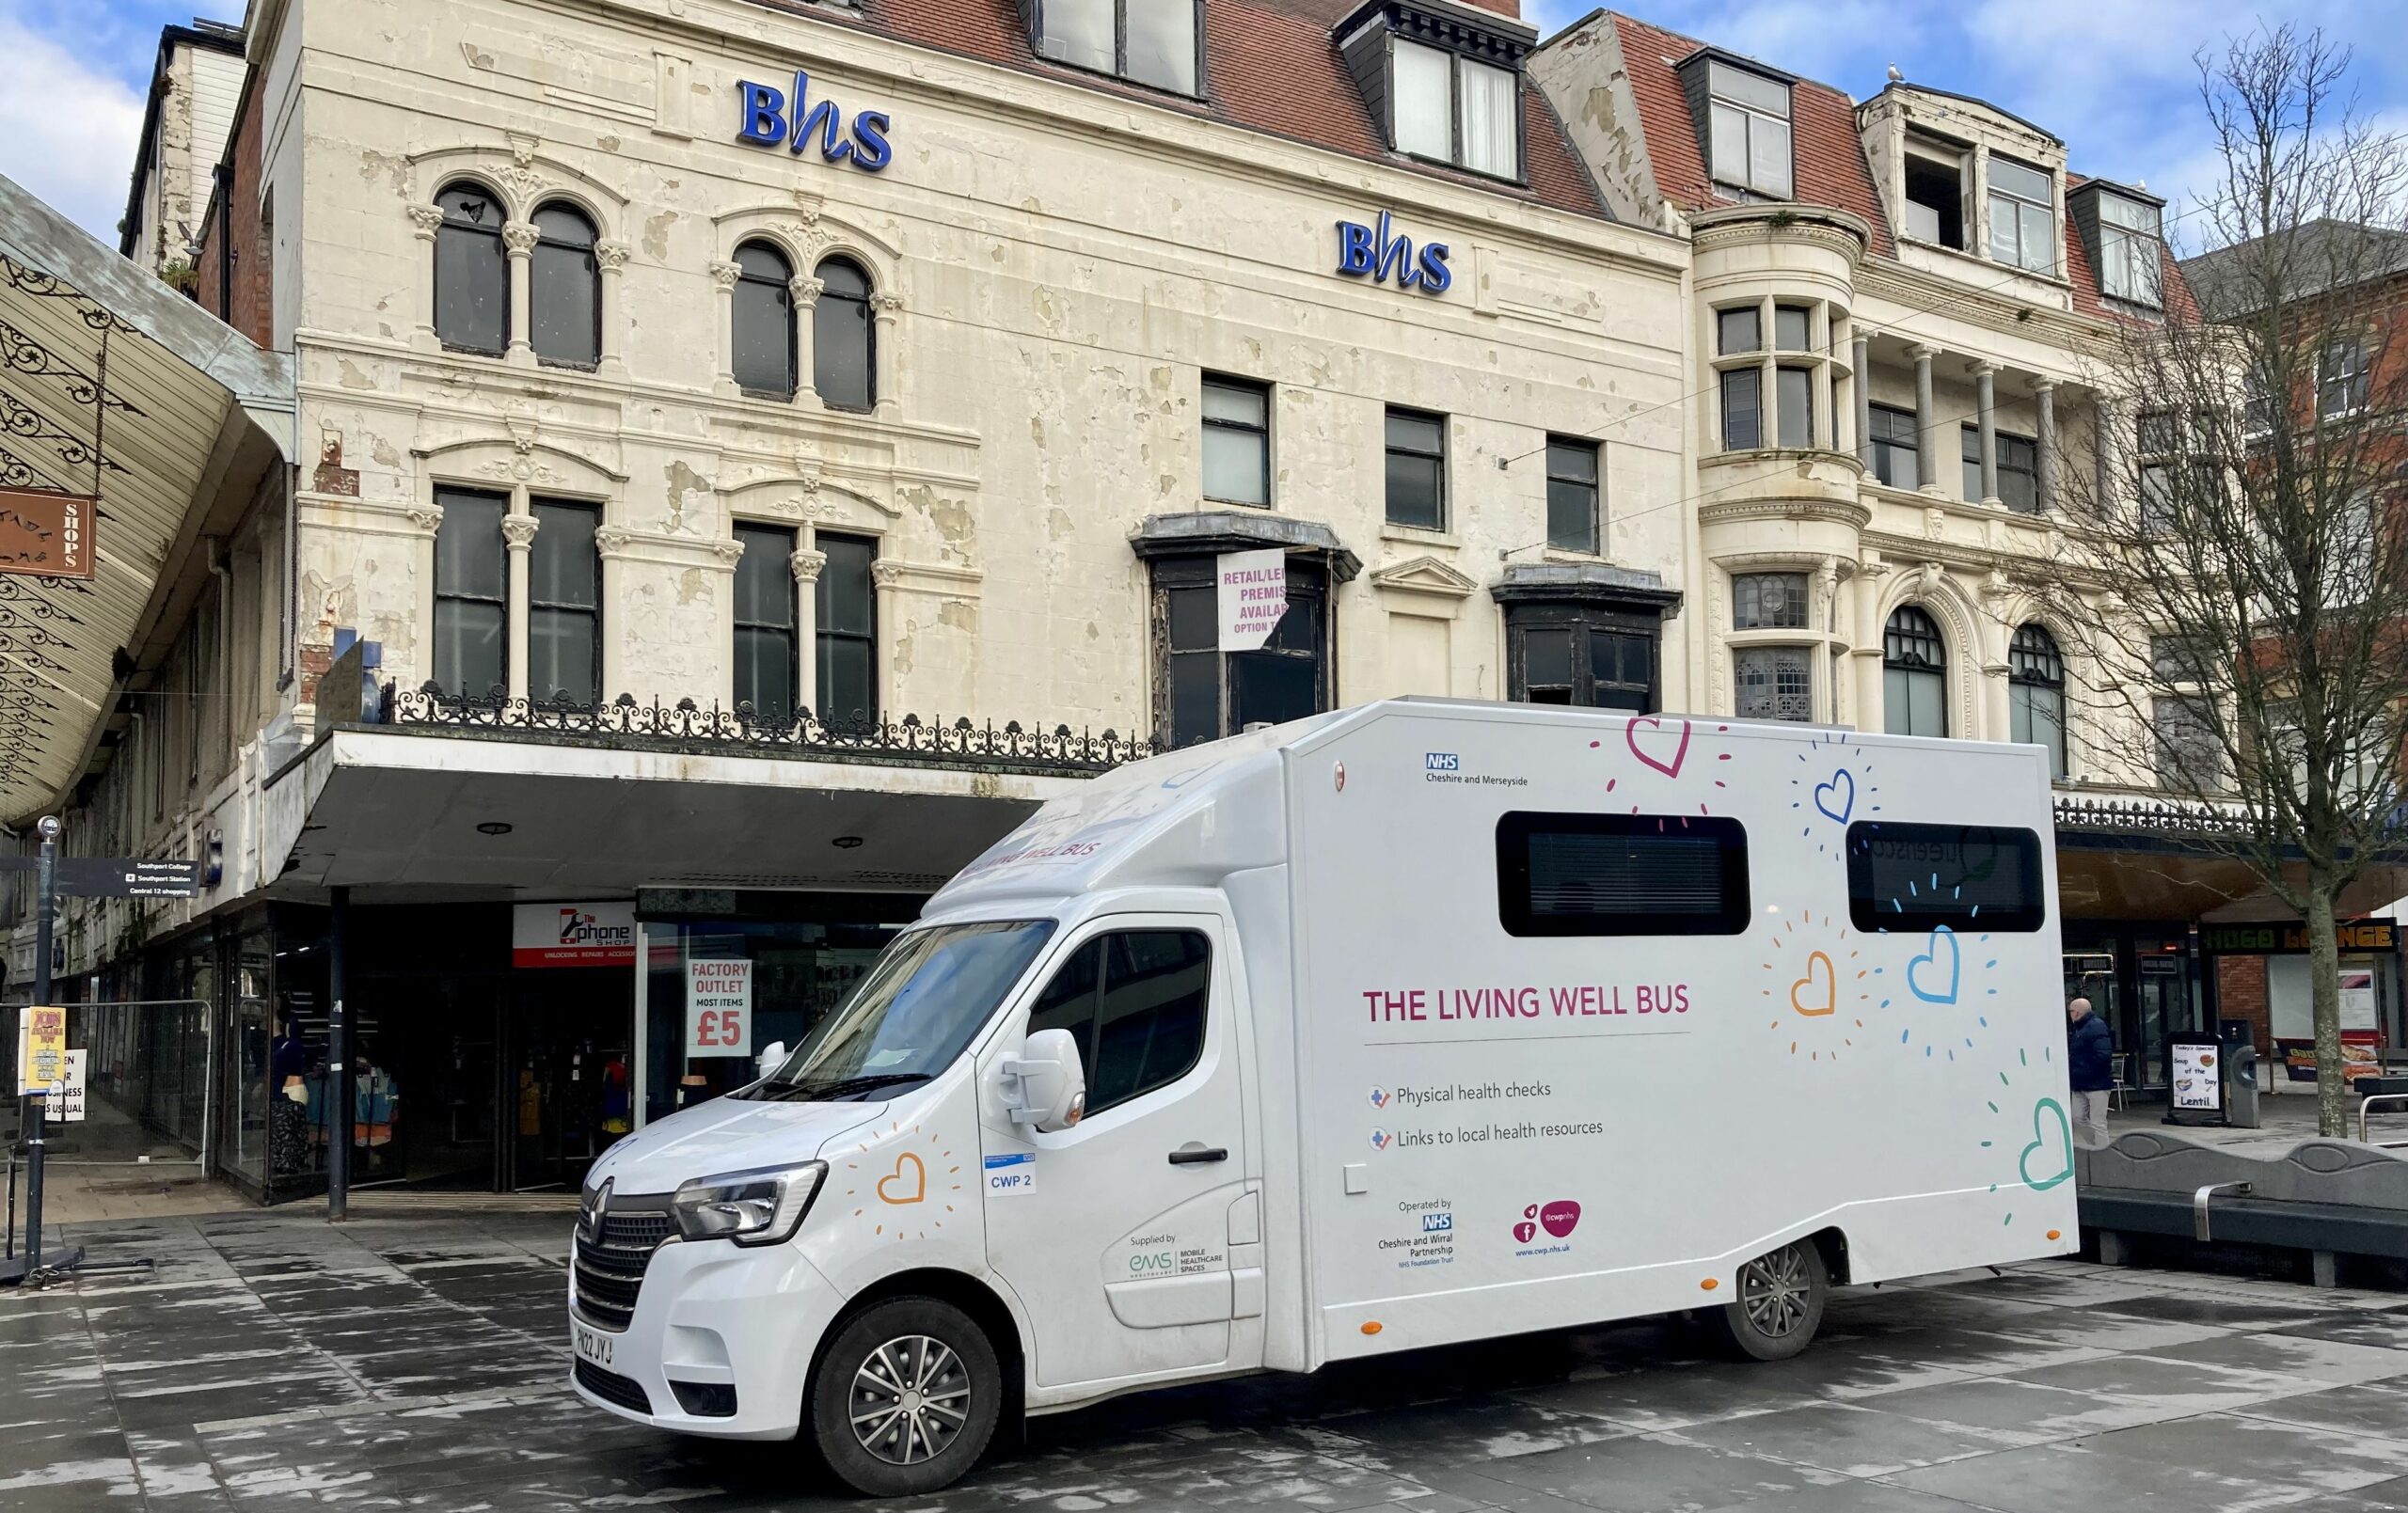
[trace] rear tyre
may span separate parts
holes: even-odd
[[[991,1440],[1004,1398],[1004,1385],[995,1351],[978,1324],[952,1304],[926,1297],[903,1297],[878,1303],[844,1323],[822,1356],[805,1402],[817,1450],[837,1479],[857,1492],[878,1497],[927,1494],[949,1486],[974,1466]]]
[[[1766,1362],[1790,1359],[1801,1353],[1812,1342],[1823,1319],[1829,1290],[1829,1272],[1819,1249],[1810,1240],[1798,1240],[1741,1266],[1735,1280],[1736,1298],[1730,1303],[1707,1315],[1734,1353],[1745,1359]]]

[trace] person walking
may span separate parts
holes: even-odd
[[[2107,1123],[2108,1104],[2115,1082],[2113,1033],[2094,1012],[2088,999],[2076,997],[2067,1005],[2069,1081],[2073,1099],[2075,1139],[2095,1148],[2107,1144],[2110,1138]]]

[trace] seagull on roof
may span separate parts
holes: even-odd
[[[1900,69],[1893,63],[1888,66],[1887,72],[1888,80],[1893,83],[1903,82],[1904,76]]]

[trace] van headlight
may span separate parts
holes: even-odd
[[[781,1243],[792,1237],[825,1179],[828,1168],[825,1162],[815,1161],[785,1167],[759,1169],[696,1179],[682,1184],[673,1196],[671,1209],[684,1239],[730,1238],[739,1245],[755,1246]]]

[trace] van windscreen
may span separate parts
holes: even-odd
[[[1848,827],[1846,851],[1851,921],[1861,930],[1927,931],[1941,927],[2020,933],[2038,930],[2046,920],[2039,838],[2030,828],[1861,821]]]
[[[819,1021],[775,1073],[730,1096],[774,1101],[828,1101],[857,1098],[932,1080],[952,1064],[1025,972],[1055,928],[1050,920],[939,926],[909,932],[892,942],[845,1005]]]
[[[1520,812],[1500,817],[1496,834],[1500,923],[1515,937],[1727,935],[1744,933],[1750,922],[1750,897],[1746,832],[1738,821],[1725,817]]]

